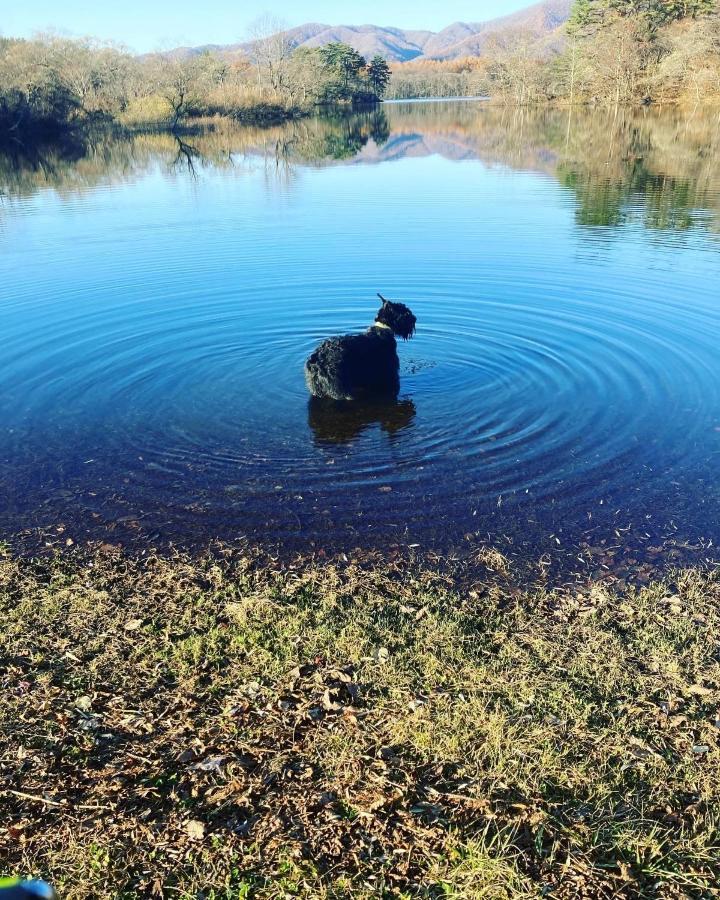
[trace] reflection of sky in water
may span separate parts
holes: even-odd
[[[0,368],[0,483],[6,501],[1,519],[5,532],[63,521],[78,536],[137,520],[141,533],[187,541],[246,533],[298,543],[310,539],[341,546],[397,540],[449,545],[464,534],[505,535],[541,548],[561,532],[563,543],[597,542],[622,526],[656,537],[676,527],[681,535],[717,537],[718,490],[714,483],[720,439],[717,345],[718,208],[720,185],[708,178],[689,144],[674,162],[672,178],[652,169],[652,125],[664,135],[675,126],[662,118],[633,134],[645,147],[642,161],[617,139],[611,162],[596,176],[592,149],[602,124],[589,117],[585,168],[556,149],[556,120],[511,125],[496,116],[478,137],[478,109],[449,104],[462,122],[459,136],[447,120],[400,106],[388,107],[389,137],[373,122],[310,123],[278,162],[277,139],[267,132],[233,155],[234,165],[214,166],[218,135],[196,161],[197,178],[175,166],[170,138],[119,151],[122,177],[98,167],[85,190],[28,190],[5,201],[0,236],[4,353]],[[369,325],[377,291],[408,301],[418,317],[418,337],[399,348],[404,375],[399,408],[334,413],[309,409],[302,374],[303,359],[321,337]],[[356,155],[336,163],[317,160],[318,148],[349,146]],[[397,158],[397,138],[410,133],[411,155]],[[81,183],[82,160],[68,171],[68,185]],[[258,153],[258,139],[267,143],[269,158]]]

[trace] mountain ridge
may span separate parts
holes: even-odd
[[[349,44],[366,57],[381,55],[389,62],[405,62],[421,60],[448,60],[466,56],[481,56],[489,37],[515,32],[528,32],[539,40],[551,34],[569,19],[571,0],[542,0],[537,3],[501,17],[481,22],[455,22],[438,32],[420,29],[402,29],[391,26],[359,25],[331,25],[313,22],[290,28],[283,33],[292,48],[322,46],[335,41]],[[252,51],[253,41],[231,44],[208,44],[196,47],[178,47],[173,53],[190,56],[207,51],[231,53],[247,53]]]

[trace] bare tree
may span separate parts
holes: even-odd
[[[659,87],[670,90],[672,94],[690,96],[697,102],[720,95],[720,15],[677,24],[666,35],[666,54],[657,69],[656,80]]]
[[[256,69],[258,84],[261,87],[268,85],[276,95],[285,88],[288,74],[288,65],[293,49],[287,37],[287,22],[268,14],[257,19],[250,27],[249,36],[251,44],[250,54]]]
[[[198,104],[207,73],[202,57],[195,56],[187,57],[171,54],[156,57],[150,71],[153,89],[162,96],[169,105],[171,113],[171,128],[175,130],[183,118]]]
[[[616,106],[625,102],[630,101],[643,94],[641,83],[645,73],[646,31],[640,22],[629,18],[618,18],[611,24],[600,30],[586,47],[587,61],[590,71],[591,90],[595,96]]]
[[[530,31],[517,31],[512,33],[495,35],[489,39],[486,49],[486,53],[489,60],[489,77],[498,91],[519,105],[536,102],[544,95],[547,71],[538,51],[537,36]]]
[[[323,96],[328,73],[322,63],[318,48],[301,48],[295,50],[290,57],[286,72],[285,89],[292,102],[299,103],[303,106],[314,103]]]

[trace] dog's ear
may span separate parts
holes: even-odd
[[[387,305],[389,301],[385,298],[379,293],[377,295],[380,299],[382,303],[382,307]]]

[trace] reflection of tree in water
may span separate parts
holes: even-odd
[[[676,231],[698,228],[720,231],[720,119],[709,109],[697,114],[680,110],[590,110],[521,109],[474,105],[470,103],[389,105],[387,109],[393,136],[414,136],[413,152],[419,154],[418,140],[425,145],[425,151],[467,159],[471,154],[484,161],[551,174],[578,196],[577,223],[583,226],[620,226],[629,221],[641,221],[647,228]]]
[[[363,112],[329,115],[296,126],[293,150],[297,158],[308,161],[319,162],[332,160],[339,161],[353,158],[359,154],[372,139],[378,147],[387,142],[391,132],[388,120],[383,108],[375,108]]]
[[[38,184],[50,185],[62,183],[65,173],[87,155],[89,144],[87,136],[81,131],[67,129],[53,137],[52,141],[32,142],[4,134],[0,140],[0,191],[10,194],[33,193]]]
[[[416,414],[416,407],[411,399],[370,404],[346,401],[338,401],[312,397],[308,403],[308,423],[317,445],[340,444],[349,444],[356,440],[367,428],[377,425],[393,439],[411,424]]]
[[[372,139],[378,146],[382,146],[389,140],[391,133],[390,124],[383,110],[378,110],[373,115],[370,125],[370,135]]]
[[[351,125],[346,128],[336,132],[331,132],[326,136],[322,156],[330,159],[341,160],[356,156],[367,143],[369,138],[358,127]]]
[[[99,184],[119,183],[140,176],[158,162],[169,171],[186,171],[192,176],[196,175],[196,162],[216,168],[232,165],[232,147],[240,148],[240,152],[256,145],[258,130],[249,129],[239,137],[235,128],[229,133],[212,129],[181,133],[149,132],[123,136],[101,129],[90,130],[74,129],[49,142],[30,144],[17,141],[3,143],[0,147],[0,191],[11,197],[32,196],[36,191],[52,187],[60,192],[93,190]]]
[[[558,175],[561,183],[573,190],[577,197],[579,204],[576,214],[577,223],[585,226],[608,227],[618,226],[632,218],[632,211],[642,209],[642,221],[649,229],[681,231],[704,224],[706,216],[699,207],[702,199],[696,183],[686,178],[676,178],[649,172],[642,158],[638,157],[633,164],[628,165],[626,172],[615,180],[599,178],[591,172],[570,168],[564,165],[559,168]]]
[[[198,177],[195,166],[195,160],[203,160],[203,156],[197,147],[189,143],[178,133],[173,130],[172,134],[177,143],[177,152],[176,157],[173,163],[173,167],[187,168],[188,173],[194,178]]]
[[[61,191],[83,191],[96,185],[133,179],[158,163],[178,175],[196,175],[198,160],[207,169],[234,167],[239,159],[266,159],[275,178],[293,173],[304,164],[337,165],[349,161],[375,164],[411,153],[416,156],[437,154],[454,159],[475,159],[528,171],[540,171],[557,179],[577,196],[576,220],[580,226],[621,227],[626,221],[641,222],[648,228],[676,231],[698,228],[720,231],[720,119],[707,111],[689,115],[681,110],[590,110],[516,109],[453,102],[429,104],[389,104],[362,111],[328,114],[265,128],[222,122],[178,134],[144,133],[121,137],[108,132],[72,133],[50,144],[29,147],[6,141],[0,149],[0,192],[10,196],[26,196],[49,186]]]

